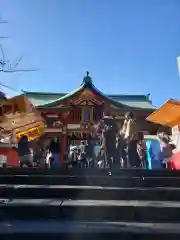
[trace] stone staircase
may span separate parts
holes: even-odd
[[[35,169],[12,169],[0,169],[0,239],[32,239],[58,239],[62,238],[85,239],[109,239],[109,237],[127,239],[149,239],[163,237],[163,239],[180,239],[180,172],[176,171],[168,171],[116,170],[111,171],[102,169],[66,170],[59,171]]]

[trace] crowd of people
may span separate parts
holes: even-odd
[[[60,144],[58,139],[56,138],[51,140],[49,145],[45,148],[40,145],[38,141],[32,142],[28,141],[28,137],[24,134],[19,141],[17,145],[16,150],[19,156],[19,161],[20,167],[39,167],[56,168],[60,166]]]
[[[172,144],[169,136],[162,131],[157,134],[158,138],[159,148],[156,155],[153,153],[151,145],[148,140],[144,139],[143,133],[138,130],[138,126],[135,118],[131,112],[125,113],[125,119],[122,128],[118,128],[117,122],[114,116],[110,116],[101,120],[96,130],[97,136],[97,141],[91,138],[81,141],[79,145],[71,147],[68,153],[65,154],[65,167],[70,168],[122,168],[140,168],[151,169],[153,160],[156,159],[156,168],[168,168],[168,166],[174,150],[176,146]],[[18,143],[17,151],[19,155],[21,167],[28,166],[28,167],[39,166],[43,164],[50,168],[56,168],[60,167],[60,143],[58,139],[53,139],[45,149],[38,147],[32,147],[32,144],[28,140],[27,136],[22,136]]]
[[[138,125],[132,113],[130,112],[125,114],[125,118],[123,126],[119,130],[114,116],[102,120],[99,124],[97,129],[97,133],[100,143],[99,151],[97,151],[99,143],[98,144],[90,141],[90,139],[86,142],[82,140],[79,146],[74,146],[71,150],[69,154],[66,162],[68,167],[91,168],[113,168],[111,167],[120,168],[135,168],[152,169],[169,168],[171,158],[176,147],[171,141],[171,139],[169,135],[162,131],[158,132],[156,140],[145,139],[142,131],[138,131]],[[154,147],[153,145],[157,145]]]

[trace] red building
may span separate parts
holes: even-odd
[[[108,113],[115,114],[119,126],[123,123],[125,112],[132,111],[135,115],[141,131],[145,131],[149,134],[154,134],[157,130],[157,125],[146,121],[145,118],[157,108],[153,105],[148,95],[116,95],[104,94],[94,86],[88,72],[86,74],[80,87],[71,93],[54,93],[32,92],[24,91],[25,96],[29,99],[32,104],[37,107],[46,121],[47,129],[45,130],[44,139],[54,136],[60,138],[61,150],[61,160],[63,164],[64,154],[67,150],[69,142],[76,139],[87,139],[88,135],[93,133],[93,128],[97,125],[104,114]]]

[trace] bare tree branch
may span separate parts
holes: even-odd
[[[0,19],[0,24],[7,24],[9,22],[5,21],[4,21]],[[4,39],[9,38],[8,36],[0,36],[0,39]]]
[[[11,70],[1,70],[0,68],[0,72],[8,73],[21,72],[31,72],[40,71],[37,69],[25,69]]]
[[[18,58],[13,68],[13,69],[17,69],[16,68],[22,60],[23,59],[23,55],[21,53],[21,57],[20,55],[19,60]],[[12,68],[11,67],[11,69],[12,69]]]
[[[0,19],[0,24],[7,24],[9,22],[1,20]]]
[[[13,91],[17,92],[17,90],[12,87],[8,85],[4,84],[0,81],[0,86],[4,87]]]
[[[6,60],[5,54],[3,48],[1,44],[0,45],[0,74],[1,72],[5,73],[9,73],[22,72],[31,72],[38,71],[38,69],[17,69],[18,65],[19,65],[23,58],[23,57],[22,53],[21,56],[14,62],[16,63],[12,63],[12,61]],[[17,92],[17,90],[16,90],[10,86],[3,84],[0,80],[0,88],[3,87],[11,90]],[[3,21],[0,17],[0,24],[6,24],[8,23],[7,21]],[[4,39],[8,38],[8,36],[0,36],[0,39]]]
[[[10,61],[6,61],[4,51],[2,46],[0,43],[0,52],[1,50],[0,55],[1,55],[0,58],[0,72],[8,73],[21,72],[31,72],[38,71],[38,69],[16,69],[19,64],[22,60],[23,59],[23,55],[21,53],[21,55],[12,68],[12,63]]]
[[[1,44],[0,43],[0,47],[2,58],[2,62],[5,63],[5,56],[3,48]],[[2,64],[2,63],[1,62],[1,64]]]
[[[0,36],[0,39],[6,39],[10,37],[7,36]]]

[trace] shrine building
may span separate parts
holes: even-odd
[[[125,112],[130,111],[135,115],[140,130],[148,134],[156,134],[159,125],[146,121],[146,117],[156,110],[156,108],[152,103],[149,95],[117,95],[105,94],[95,87],[88,72],[87,73],[80,87],[72,92],[70,93],[33,92],[23,91],[23,93],[27,98],[40,112],[43,118],[45,119],[46,127],[43,139],[46,139],[56,137],[60,139],[61,151],[61,163],[64,159],[64,153],[67,152],[68,146],[73,141],[88,138],[89,134],[92,134],[92,130],[99,122],[103,115],[108,113],[116,115],[116,120],[119,125],[123,124]]]

